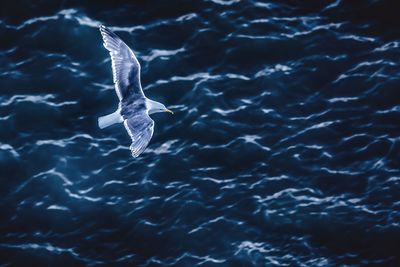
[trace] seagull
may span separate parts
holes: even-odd
[[[154,122],[148,115],[159,112],[168,112],[172,114],[174,113],[165,107],[164,104],[149,99],[145,96],[141,86],[140,77],[140,65],[135,55],[132,51],[118,36],[102,24],[100,30],[103,40],[103,45],[109,52],[111,57],[113,77],[116,93],[119,99],[118,109],[112,113],[98,118],[98,126],[103,129],[116,123],[123,123],[125,128],[132,140],[130,147],[131,152],[133,157],[138,157],[147,147],[154,131]]]

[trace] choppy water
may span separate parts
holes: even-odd
[[[200,1],[171,1],[124,4],[91,4],[49,1],[36,3],[9,1],[1,7],[0,34],[0,266],[352,266],[400,266],[399,242],[400,238],[400,68],[400,19],[397,1],[260,1],[204,0]],[[97,117],[113,111],[118,103],[112,84],[110,61],[97,27],[101,23],[109,26],[134,49],[142,65],[142,84],[148,97],[167,104],[175,111],[175,115],[157,114],[155,133],[148,149],[137,160],[131,157],[129,149],[130,140],[122,125],[101,131],[97,126]]]

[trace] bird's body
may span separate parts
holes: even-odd
[[[120,102],[117,111],[108,115],[100,117],[98,120],[99,127],[104,128],[117,123],[123,123],[132,140],[130,148],[133,156],[137,157],[145,150],[153,134],[154,128],[154,122],[148,115],[158,112],[172,112],[166,108],[163,104],[146,98],[141,87],[140,78],[140,65],[135,55],[125,43],[121,39],[105,26],[101,25],[100,29],[103,39],[105,47],[110,53],[112,64],[113,78],[115,85],[116,92]]]

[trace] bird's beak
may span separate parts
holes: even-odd
[[[168,109],[166,109],[165,112],[170,112],[168,113],[174,114],[174,112]]]

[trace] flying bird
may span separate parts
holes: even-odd
[[[132,51],[118,36],[102,24],[100,30],[103,40],[103,45],[109,52],[111,57],[113,77],[116,93],[119,99],[118,109],[113,113],[98,118],[98,126],[102,129],[117,123],[123,123],[125,128],[132,140],[130,147],[131,152],[133,157],[137,157],[144,151],[153,135],[154,127],[154,122],[148,115],[159,112],[168,112],[174,114],[171,110],[167,109],[163,104],[149,99],[145,96],[141,86],[140,77],[140,65],[135,55]]]

